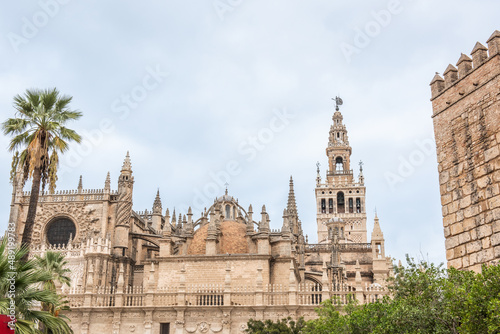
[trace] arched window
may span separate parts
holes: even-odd
[[[230,219],[230,206],[228,205],[226,205],[225,209],[226,213],[226,217],[224,218],[229,219]]]
[[[344,169],[343,161],[342,157],[337,157],[335,161],[335,167],[336,171],[343,171]]]
[[[345,209],[344,194],[343,192],[338,192],[337,195],[337,212],[340,213],[345,213]]]
[[[66,245],[70,238],[74,239],[76,232],[76,227],[74,223],[69,219],[64,217],[65,218],[57,218],[48,224],[46,232],[46,237],[49,244],[54,246],[61,245]]]
[[[329,213],[333,213],[333,200],[331,197],[329,200]]]
[[[321,213],[326,213],[326,203],[325,199],[321,199]]]
[[[356,198],[356,211],[357,213],[361,213],[362,211],[361,205],[361,201],[360,198]]]
[[[351,198],[348,199],[349,207],[349,213],[353,213],[354,211],[353,199]]]

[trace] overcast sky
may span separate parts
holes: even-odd
[[[72,107],[83,112],[83,118],[69,125],[85,137],[84,143],[71,149],[61,160],[58,189],[75,189],[82,174],[84,188],[103,188],[107,171],[111,173],[113,190],[117,188],[117,179],[126,151],[130,151],[135,179],[134,190],[134,210],[151,209],[156,192],[160,190],[163,207],[184,212],[191,204],[197,213],[224,192],[224,182],[229,182],[229,192],[245,207],[252,204],[256,213],[264,203],[270,215],[272,228],[281,228],[282,210],[286,206],[289,176],[293,175],[299,215],[311,243],[317,241],[314,187],[318,160],[324,179],[327,162],[325,151],[334,105],[330,98],[340,95],[345,103],[341,108],[353,150],[352,161],[357,176],[357,161],[363,160],[367,197],[368,229],[371,234],[375,207],[386,239],[386,253],[399,260],[406,254],[438,263],[446,261],[432,121],[429,84],[435,72],[443,72],[449,63],[456,64],[462,52],[469,54],[477,40],[484,44],[498,26],[499,1],[409,1],[230,0],[180,1],[122,1],[112,3],[97,1],[41,0],[4,3],[0,15],[0,120],[14,116],[12,97],[30,88],[56,88],[73,97]],[[11,153],[7,152],[8,138],[2,135],[0,139],[0,230],[6,229],[11,198],[9,179]]]

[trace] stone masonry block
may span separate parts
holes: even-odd
[[[457,223],[450,225],[450,229],[451,235],[455,235],[463,232],[464,231],[462,223]]]
[[[495,233],[500,232],[500,220],[497,220],[493,222],[492,227],[493,233]]]
[[[478,239],[479,237],[480,239],[491,235],[492,233],[492,227],[489,225],[482,225],[477,228]]]
[[[498,156],[500,152],[498,146],[495,146],[485,151],[484,154],[485,161],[488,161]]]
[[[494,248],[494,252],[495,258],[500,258],[500,246],[498,246]]]
[[[462,258],[458,258],[451,260],[448,262],[448,266],[449,266],[453,267],[457,269],[461,269],[462,267]]]
[[[495,233],[491,238],[491,242],[492,246],[495,246],[500,245],[500,233]]]
[[[490,237],[486,237],[482,239],[481,240],[482,244],[482,248],[485,249],[490,247],[491,245]]]
[[[466,247],[467,251],[469,254],[477,252],[481,250],[482,248],[482,242],[478,240],[476,241],[472,241],[474,242],[467,243]]]
[[[477,226],[476,223],[475,219],[471,218],[468,218],[463,221],[463,229],[467,231],[472,229],[476,227]]]
[[[450,233],[450,229],[449,227],[445,227],[444,230],[444,234],[445,238],[449,236],[450,236],[451,232]]]
[[[465,254],[466,256],[466,249],[465,245],[461,245],[453,249],[454,253],[454,258],[463,257]]]
[[[484,249],[479,252],[478,253],[478,262],[483,263],[491,260],[494,259],[494,252],[493,248],[487,248],[489,249]]]
[[[465,232],[458,235],[458,244],[463,244],[470,241],[471,239],[470,234],[469,232]]]
[[[445,241],[445,245],[446,249],[452,249],[459,245],[459,243],[458,236],[454,236],[447,238]]]

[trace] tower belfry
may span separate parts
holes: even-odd
[[[332,119],[333,123],[330,128],[328,144],[326,150],[328,161],[328,168],[323,184],[318,174],[317,185],[315,190],[317,202],[317,218],[318,242],[325,242],[331,239],[332,231],[328,231],[331,225],[327,222],[340,219],[346,224],[338,234],[340,243],[363,243],[367,242],[364,180],[361,172],[359,181],[355,180],[350,160],[352,151],[349,141],[347,129],[343,122],[343,116],[338,107],[344,103],[341,98],[335,97],[336,106]]]

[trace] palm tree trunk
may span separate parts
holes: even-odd
[[[27,259],[29,254],[29,248],[31,245],[32,237],[32,233],[35,220],[38,201],[40,188],[41,176],[41,170],[38,166],[33,172],[32,186],[28,211],[27,217],[24,228],[22,240],[22,246],[28,247],[28,252],[23,259]]]

